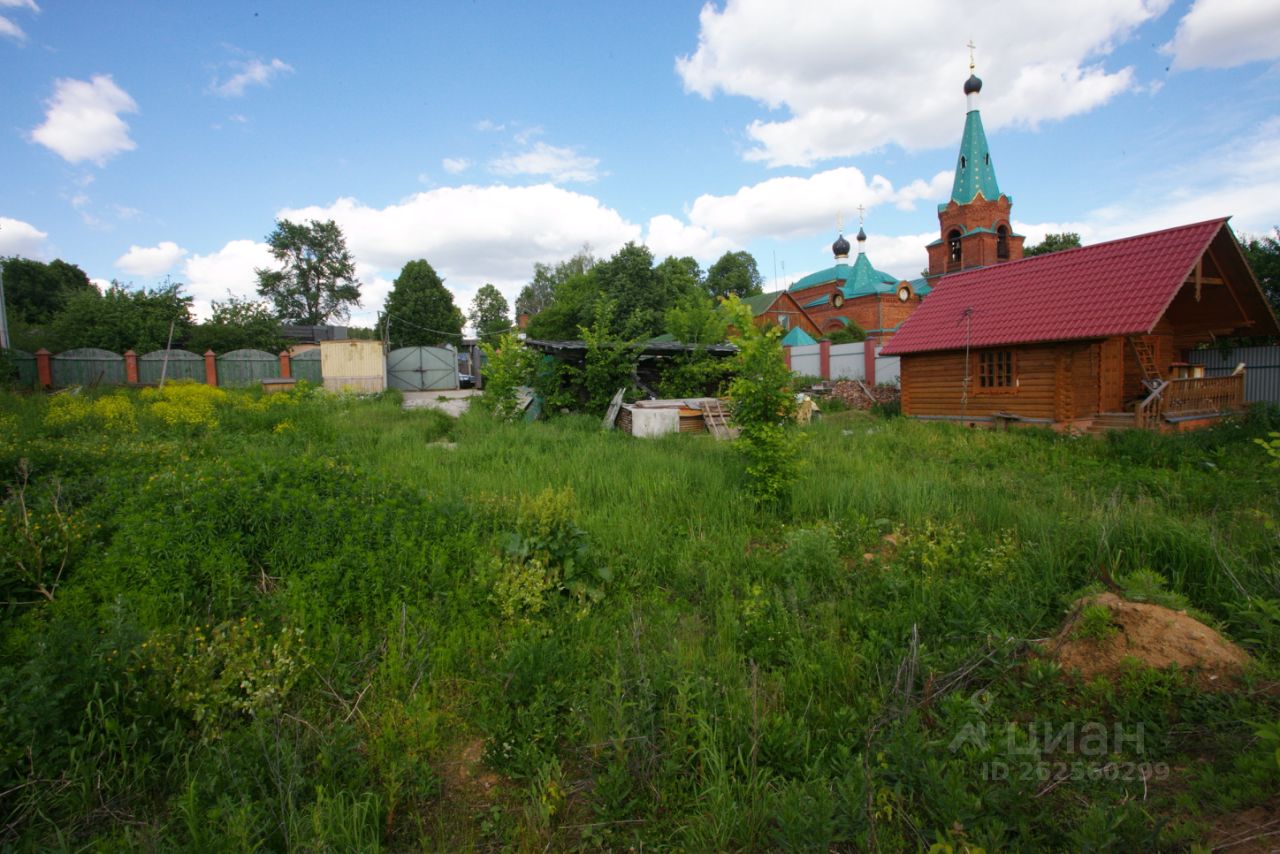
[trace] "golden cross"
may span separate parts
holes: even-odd
[[[864,224],[865,216],[865,210],[864,206],[860,204],[857,209],[859,213],[859,217],[860,227]]]
[[[970,51],[970,71],[973,72],[975,68],[974,55],[974,51],[976,46],[973,43],[971,38],[967,44]]]

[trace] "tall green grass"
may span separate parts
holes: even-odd
[[[757,510],[732,447],[701,435],[642,441],[601,430],[593,417],[520,425],[401,409],[395,399],[334,398],[306,392],[282,403],[239,392],[217,405],[215,425],[166,423],[134,396],[136,431],[120,432],[93,417],[49,426],[43,397],[0,397],[0,471],[6,483],[4,546],[12,556],[30,548],[16,522],[23,505],[46,526],[73,519],[66,564],[51,601],[32,599],[23,575],[6,562],[0,632],[0,844],[23,847],[342,849],[591,848],[912,850],[939,842],[1002,849],[1176,847],[1204,837],[1208,816],[1262,802],[1280,781],[1280,773],[1249,723],[1280,718],[1273,690],[1280,625],[1280,477],[1250,438],[1271,427],[1265,416],[1191,436],[1122,435],[1102,441],[1036,431],[994,433],[844,412],[811,426],[797,485],[783,509]],[[1259,660],[1249,692],[1203,696],[1173,674],[1135,674],[1112,684],[1085,684],[1029,657],[1029,642],[1055,633],[1070,599],[1100,580],[1148,568]],[[1143,724],[1151,737],[1109,758],[1177,767],[1175,781],[1110,780],[986,780],[983,763],[1002,758],[1002,742],[952,749],[964,726],[1038,721]],[[30,472],[19,496],[19,460]]]

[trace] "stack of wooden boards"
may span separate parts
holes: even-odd
[[[729,416],[722,402],[716,398],[685,398],[681,399],[648,400],[622,405],[615,422],[616,430],[640,437],[651,437],[673,433],[698,433],[711,432],[719,438],[730,438],[736,434],[736,429],[729,426]]]

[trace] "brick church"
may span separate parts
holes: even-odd
[[[1024,237],[1013,232],[1010,219],[1012,199],[1000,191],[977,103],[982,84],[972,73],[964,85],[968,108],[949,201],[937,207],[941,236],[927,247],[929,264],[925,277],[905,281],[874,268],[866,252],[867,236],[861,226],[856,236],[857,252],[855,262],[849,263],[850,244],[841,233],[832,247],[836,264],[800,279],[787,290],[824,336],[856,324],[871,338],[885,342],[910,317],[944,274],[1022,259]]]

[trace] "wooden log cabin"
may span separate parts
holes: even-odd
[[[1189,350],[1228,335],[1280,335],[1277,320],[1224,217],[1109,242],[941,276],[930,295],[881,352],[901,357],[902,411],[907,416],[977,425],[1021,423],[1084,430],[1124,427],[1170,430],[1203,426],[1244,407],[1244,365],[1229,377],[1195,378],[1185,364]]]

